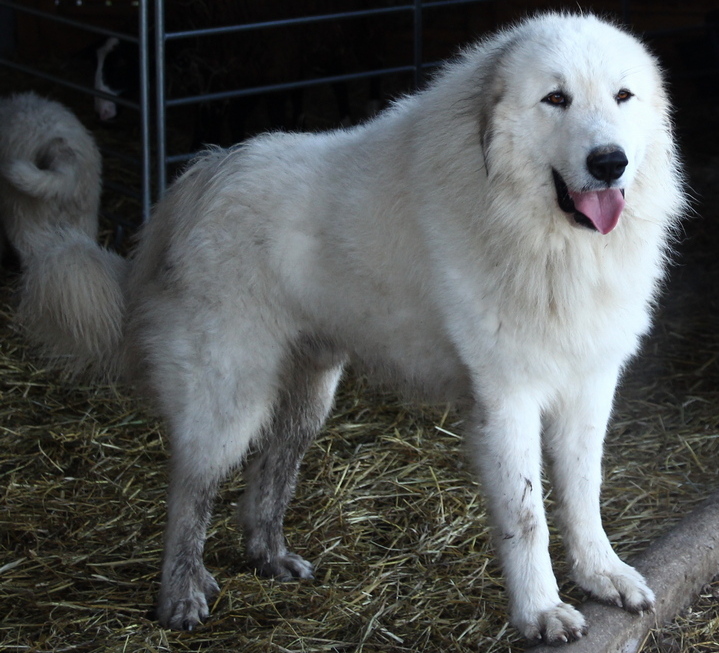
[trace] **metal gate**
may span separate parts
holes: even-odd
[[[113,100],[121,105],[138,112],[141,124],[141,155],[139,161],[129,158],[121,152],[103,150],[103,155],[124,158],[141,170],[141,186],[139,192],[143,221],[149,217],[152,202],[162,196],[167,184],[167,166],[190,159],[193,153],[167,154],[167,112],[170,108],[207,102],[297,89],[398,73],[408,73],[413,76],[414,84],[418,85],[425,69],[433,64],[423,62],[423,13],[429,9],[481,3],[489,0],[409,0],[386,7],[226,26],[197,30],[169,31],[165,30],[165,0],[137,0],[138,34],[123,33],[65,17],[10,0],[0,0],[0,6],[56,23],[61,27],[79,28],[103,37],[114,37],[137,46],[139,51],[139,101],[115,97],[94,89],[89,85],[78,84],[61,77],[15,61],[8,57],[0,57],[0,65],[36,76],[86,94]],[[196,37],[210,38],[221,35],[337,21],[350,21],[361,17],[405,14],[412,19],[412,60],[405,65],[248,88],[238,88],[215,93],[190,95],[171,99],[166,96],[166,52],[168,43]],[[137,196],[137,190],[110,184],[112,190]]]

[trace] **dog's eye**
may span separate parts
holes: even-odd
[[[542,102],[549,104],[553,106],[562,107],[567,107],[569,103],[569,99],[563,92],[559,91],[554,91],[543,98]]]
[[[621,89],[615,96],[616,103],[620,103],[625,102],[630,99],[634,95],[629,90],[625,89]]]

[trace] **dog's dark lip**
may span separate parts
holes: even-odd
[[[575,205],[569,194],[568,187],[561,176],[556,169],[552,168],[552,173],[556,191],[558,203],[561,210],[567,213],[575,213],[576,211]]]
[[[552,168],[552,173],[559,207],[562,211],[571,215],[576,223],[592,230],[597,231],[596,227],[588,217],[582,213],[576,210],[575,204],[570,195],[568,187],[559,173],[556,169]],[[622,196],[625,197],[625,189],[620,189]]]
[[[576,210],[574,202],[569,194],[568,187],[561,176],[556,169],[552,168],[552,173],[558,202],[559,206],[562,211],[571,215],[576,223],[582,226],[596,231],[596,227],[588,217]]]

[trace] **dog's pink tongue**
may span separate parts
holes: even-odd
[[[569,192],[577,211],[585,215],[594,225],[600,233],[607,234],[615,228],[625,204],[624,198],[620,189],[607,189],[607,190],[578,193]]]

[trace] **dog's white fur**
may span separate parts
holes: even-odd
[[[118,347],[122,328],[123,298],[119,285],[128,265],[122,258],[97,246],[98,214],[101,190],[101,156],[94,139],[71,111],[59,103],[29,92],[0,98],[0,224],[2,228],[0,252],[9,247],[18,254],[24,271],[20,291],[19,319],[33,339],[43,345],[47,354],[63,356],[70,365],[85,364],[91,357],[96,368],[102,347]],[[82,284],[83,292],[78,292],[77,282]]]
[[[656,62],[635,38],[596,17],[548,14],[521,23],[479,43],[447,66],[426,90],[406,98],[363,127],[315,135],[268,134],[230,151],[209,150],[175,183],[143,233],[127,283],[123,365],[142,374],[156,394],[169,427],[172,451],[166,544],[158,613],[163,625],[190,629],[208,617],[208,601],[218,586],[202,564],[205,529],[216,484],[255,447],[260,451],[249,463],[241,516],[249,558],[261,571],[282,577],[311,575],[311,565],[285,549],[282,521],[303,451],[326,416],[345,360],[415,397],[455,401],[467,417],[467,441],[488,498],[511,605],[512,621],[525,636],[555,642],[580,637],[586,626],[580,613],[560,600],[548,552],[540,473],[543,447],[554,484],[558,515],[575,581],[597,597],[635,611],[650,608],[655,598],[640,575],[615,555],[601,526],[599,504],[602,444],[619,374],[649,327],[651,306],[663,274],[668,239],[684,206],[666,95]],[[580,225],[560,208],[551,170],[559,172],[572,192],[604,187],[586,170],[590,152],[610,145],[626,152],[626,170],[609,184],[624,189],[627,201],[616,229],[604,235]],[[572,99],[559,106],[546,100],[552,94]],[[104,358],[112,360],[117,343],[109,342]]]

